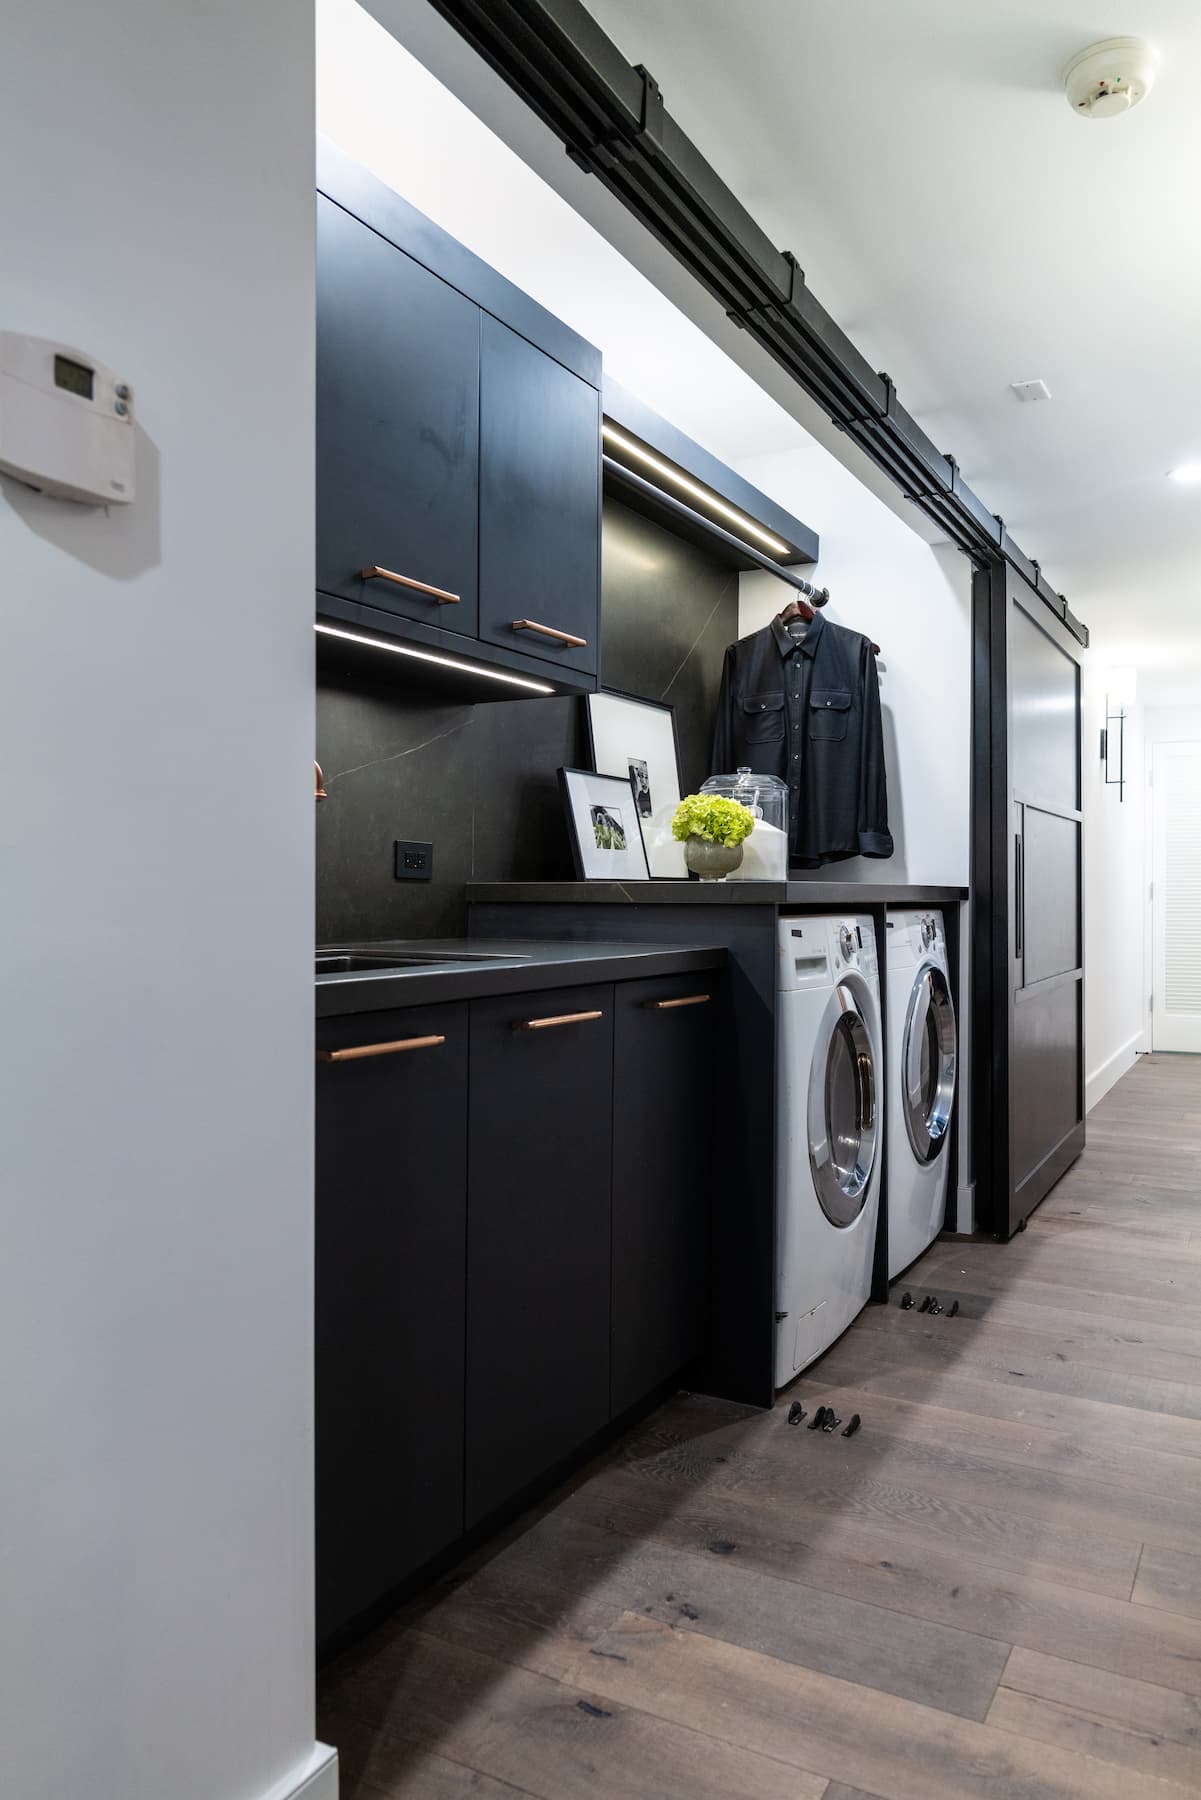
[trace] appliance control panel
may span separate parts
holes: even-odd
[[[0,331],[0,470],[53,497],[95,505],[131,502],[135,496],[135,442],[133,393],[129,384],[88,354],[64,344],[11,331]]]
[[[877,968],[875,936],[872,920],[869,914],[831,921],[829,929],[830,966],[835,974],[845,968],[857,968],[869,975],[875,975]]]

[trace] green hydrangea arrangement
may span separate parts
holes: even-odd
[[[754,828],[755,818],[749,809],[738,802],[717,794],[693,794],[682,799],[673,817],[672,828],[673,838],[682,841],[695,837],[733,848],[741,845]]]

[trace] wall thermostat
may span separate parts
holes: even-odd
[[[0,331],[0,470],[51,496],[92,504],[129,503],[135,497],[135,442],[133,396],[130,386],[90,356],[67,345],[14,332]]]

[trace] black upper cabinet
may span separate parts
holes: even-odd
[[[467,1301],[466,1514],[469,1529],[573,1453],[608,1421],[613,988],[607,984],[472,1002]],[[553,1022],[527,1029],[529,1020]]]
[[[326,1021],[318,1041],[325,1050],[436,1039],[413,1048],[318,1066],[316,1157],[316,1328],[317,1630],[323,1645],[459,1536],[463,1529],[464,1312],[468,1011],[466,1003],[351,1017]]]
[[[613,1186],[612,1199],[612,1412],[617,1416],[677,1373],[703,1349],[707,1319],[712,1187],[720,1176],[714,1129],[719,1015],[723,991],[715,975],[674,977],[618,984],[615,993]]]
[[[327,199],[318,197],[317,587],[327,593],[473,637],[477,630],[477,497],[479,473],[479,308]],[[378,567],[417,585],[361,577],[364,567]]]
[[[596,671],[599,582],[600,396],[594,388],[494,318],[483,315],[481,338],[480,506],[480,635],[488,641],[585,672]]]
[[[318,149],[317,388],[317,605],[325,620],[451,656],[451,667],[371,653],[385,676],[394,662],[407,682],[460,683],[459,699],[521,697],[531,690],[470,673],[472,665],[543,682],[562,693],[594,692],[598,678],[600,525],[600,353],[331,145]],[[354,653],[326,638],[326,656]]]

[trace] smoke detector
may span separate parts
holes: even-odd
[[[1066,97],[1073,111],[1082,117],[1097,119],[1113,117],[1130,110],[1144,98],[1153,85],[1158,63],[1158,54],[1148,42],[1134,37],[1119,37],[1101,41],[1078,53],[1063,72]]]

